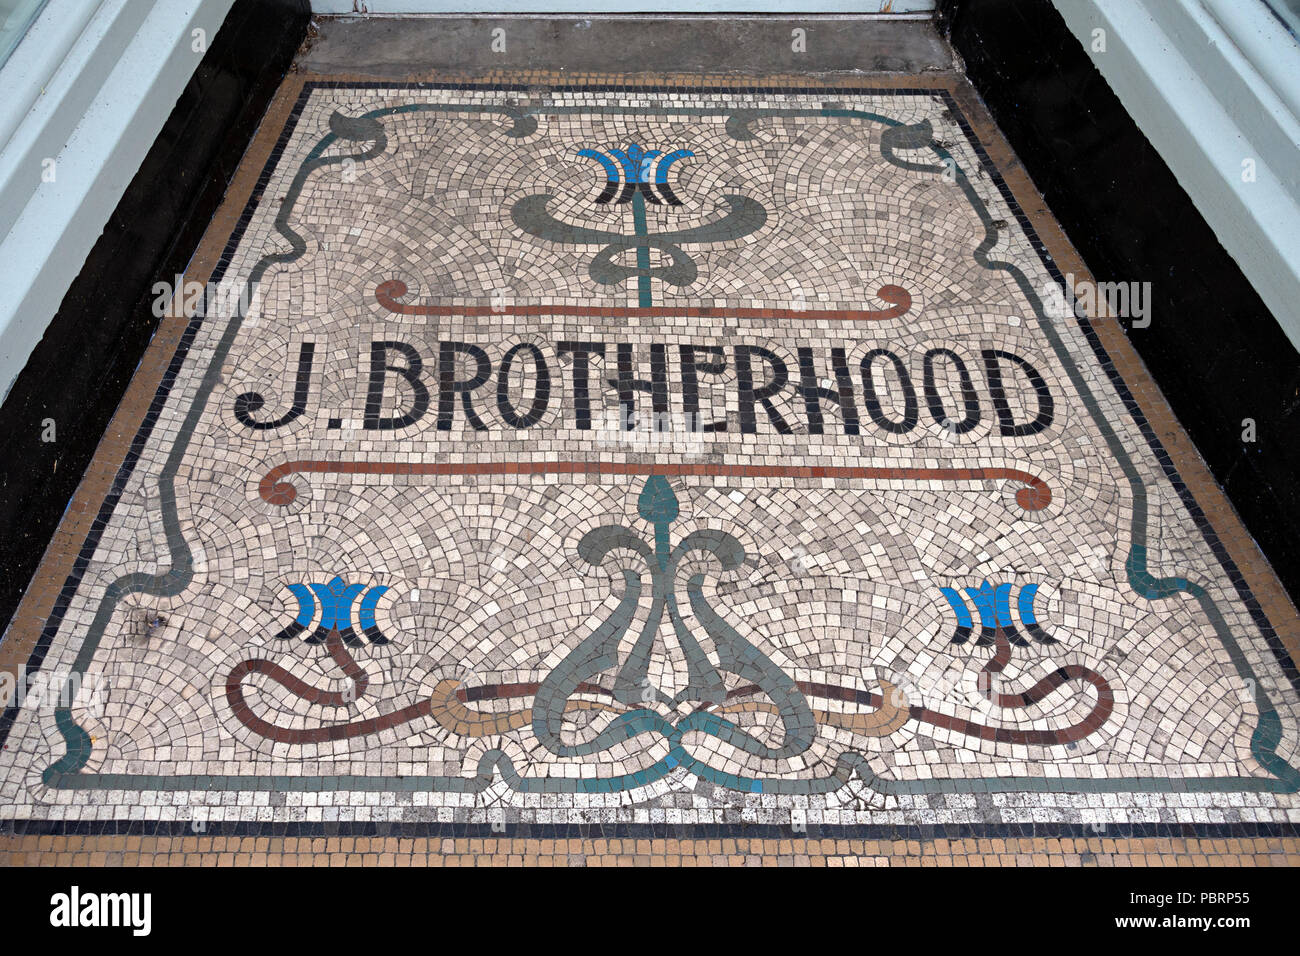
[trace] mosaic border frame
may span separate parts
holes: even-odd
[[[943,98],[988,177],[996,187],[1055,283],[1066,281],[1044,243],[980,141],[962,107],[947,87],[895,87],[874,83],[857,86],[774,86],[756,80],[743,84],[712,86],[645,84],[554,83],[554,90],[576,87],[594,92],[749,92],[805,94],[914,94]],[[1088,316],[1075,315],[1096,357],[1185,506],[1243,601],[1293,688],[1300,691],[1300,679],[1291,657],[1245,578],[1179,472],[1107,352]],[[147,413],[115,477],[28,662],[28,673],[40,668],[97,542],[158,418],[200,325],[194,320],[181,337]],[[323,80],[305,81],[212,276],[215,282],[228,266],[313,88],[424,88],[537,92],[539,84]],[[548,839],[587,832],[631,838],[640,832],[660,838],[678,829],[686,838],[765,837],[767,826],[739,824],[680,824],[549,825],[523,823],[509,825],[508,834]],[[214,832],[331,835],[386,833],[428,837],[490,832],[482,824],[406,824],[375,822],[308,824],[211,823]],[[887,825],[835,825],[823,827],[826,835],[853,839],[864,836],[922,839],[951,834],[963,836],[1017,835],[1029,824],[986,824]],[[1136,824],[1107,825],[1125,836],[1295,836],[1297,828],[1289,824]],[[94,821],[14,820],[15,829],[27,832],[171,832],[175,826],[188,832],[188,822],[130,820]],[[1069,824],[1036,824],[1034,833],[1088,836],[1090,829]],[[0,742],[7,736],[14,715],[8,711],[0,719]],[[789,836],[785,827],[771,827],[774,836]],[[490,835],[502,837],[498,828]]]

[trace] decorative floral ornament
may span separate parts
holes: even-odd
[[[1012,583],[993,585],[986,580],[978,587],[966,587],[964,591],[974,603],[980,618],[981,629],[975,645],[986,646],[994,644],[999,629],[1011,643],[1021,646],[1029,646],[1014,624],[1010,604]],[[1021,586],[1018,596],[1016,609],[1023,631],[1040,644],[1057,644],[1057,639],[1047,634],[1039,625],[1033,607],[1039,584],[1034,583]],[[974,625],[973,617],[965,601],[956,589],[945,587],[940,589],[957,616],[957,626],[952,638],[953,644],[964,644],[972,634]]]
[[[337,630],[346,644],[352,647],[362,647],[364,643],[354,629],[352,622],[352,606],[358,596],[365,594],[357,611],[357,623],[365,637],[373,644],[386,644],[389,640],[380,630],[374,617],[379,600],[388,590],[387,586],[366,587],[360,584],[347,585],[341,577],[337,575],[326,584],[288,584],[288,588],[298,600],[299,610],[296,619],[277,634],[278,638],[291,639],[304,633],[316,618],[319,603],[319,619],[313,632],[304,640],[312,644],[322,643],[331,630]]]
[[[691,150],[679,149],[666,154],[659,150],[647,150],[633,142],[626,150],[612,149],[603,152],[588,148],[579,150],[577,155],[595,160],[601,164],[607,175],[606,186],[595,202],[602,204],[613,202],[620,204],[630,202],[635,193],[640,193],[648,203],[659,205],[665,203],[675,206],[682,205],[667,183],[668,168],[678,160],[695,155]],[[621,183],[623,188],[617,199],[613,199]]]
[[[679,503],[666,477],[649,476],[638,499],[638,513],[655,527],[653,549],[634,531],[622,525],[606,525],[587,532],[577,545],[580,558],[597,567],[608,554],[619,550],[641,559],[622,568],[625,587],[619,606],[548,675],[538,689],[533,708],[533,731],[546,748],[559,756],[579,756],[607,750],[646,733],[664,736],[676,743],[690,730],[707,733],[745,752],[766,759],[791,759],[809,749],[816,734],[815,717],[795,681],[713,610],[703,592],[703,574],[694,574],[687,583],[687,596],[696,620],[713,646],[718,664],[716,668],[681,614],[678,605],[676,571],[683,558],[695,551],[713,555],[725,571],[741,566],[746,556],[742,544],[728,533],[710,529],[696,530],[672,547],[669,525],[679,516]],[[633,710],[610,723],[592,740],[570,745],[561,738],[567,701],[575,694],[599,682],[598,676],[612,672],[612,698]],[[710,711],[728,700],[724,672],[739,678],[740,685],[754,687],[768,698],[783,729],[783,739],[775,746]],[[687,679],[686,686],[671,696],[650,679],[650,662],[665,614],[671,625]],[[651,580],[652,604],[639,634],[629,648],[624,639],[634,622],[647,573]],[[664,718],[664,713],[680,712],[681,705],[692,705],[684,718]]]

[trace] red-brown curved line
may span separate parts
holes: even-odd
[[[995,694],[992,698],[1000,707],[1014,709],[1027,707],[1040,701],[1053,691],[1070,680],[1081,680],[1090,683],[1097,689],[1098,701],[1088,716],[1078,723],[1066,728],[1050,730],[1027,730],[988,726],[918,706],[911,706],[910,714],[914,719],[988,741],[1017,744],[1051,746],[1075,742],[1098,730],[1113,712],[1114,697],[1108,682],[1094,671],[1081,665],[1066,665],[1049,674],[1027,690],[1017,694]]]
[[[914,719],[994,742],[1049,746],[1075,742],[1100,728],[1113,712],[1114,697],[1108,682],[1095,672],[1081,665],[1067,665],[1048,675],[1027,690],[1017,694],[995,694],[992,699],[1002,708],[1020,709],[1037,703],[1069,680],[1085,680],[1097,688],[1099,700],[1088,716],[1073,726],[1057,730],[1025,730],[989,726],[953,717],[918,706],[909,707],[909,716]],[[885,702],[880,694],[830,684],[801,681],[795,683],[804,694],[815,698],[832,699],[879,708]],[[541,685],[534,683],[485,685],[456,692],[462,702],[533,696]],[[1003,637],[999,642],[999,653],[981,673],[981,689],[987,688],[987,674],[999,672],[1009,660],[1010,646]],[[748,685],[729,691],[728,700],[746,697],[760,692],[758,685]],[[610,692],[596,685],[585,685],[581,691],[611,696]],[[999,661],[1006,643],[1006,660]]]
[[[467,475],[535,475],[558,474],[645,475],[766,478],[770,477],[907,480],[918,481],[934,480],[955,482],[991,479],[1009,479],[1022,483],[1015,496],[1018,506],[1029,512],[1045,509],[1052,499],[1051,490],[1044,480],[1028,472],[1012,468],[938,468],[807,466],[787,467],[777,466],[674,463],[562,462],[398,463],[394,462],[298,460],[281,463],[269,470],[259,482],[259,495],[271,505],[286,506],[296,499],[297,489],[283,478],[294,473],[374,474],[425,476]]]
[[[264,659],[243,660],[233,668],[226,679],[226,697],[235,717],[256,734],[272,741],[297,745],[339,740],[376,733],[432,714],[432,702],[426,699],[393,712],[350,722],[303,729],[284,728],[258,717],[245,702],[242,684],[246,676],[256,673],[263,674],[300,698],[311,703],[334,707],[345,706],[361,698],[368,688],[369,679],[365,671],[355,662],[336,630],[330,632],[326,639],[326,645],[335,661],[354,685],[354,693],[350,696],[340,691],[325,690],[308,684],[275,663]]]
[[[544,315],[622,317],[710,317],[766,319],[777,317],[806,316],[810,319],[826,320],[877,321],[900,317],[910,310],[913,302],[911,294],[903,287],[893,284],[882,285],[876,292],[877,297],[892,304],[889,308],[878,310],[803,310],[670,306],[648,307],[610,307],[544,304],[491,306],[408,304],[397,301],[409,291],[407,285],[397,278],[380,283],[375,290],[375,298],[383,306],[396,314],[430,316],[481,316],[496,315],[537,316]]]
[[[376,733],[433,714],[432,699],[426,699],[387,714],[344,723],[304,729],[282,728],[255,715],[244,699],[242,683],[247,674],[262,673],[305,701],[332,707],[345,706],[361,698],[368,688],[369,678],[352,657],[336,630],[330,632],[325,643],[335,661],[354,684],[353,696],[312,686],[273,662],[263,659],[244,660],[235,666],[226,679],[226,698],[236,718],[253,732],[272,741],[299,745],[344,739]],[[1027,730],[988,726],[918,706],[909,707],[910,718],[992,742],[1047,746],[1074,743],[1099,729],[1113,712],[1114,696],[1107,680],[1083,665],[1066,665],[1046,676],[1024,692],[990,694],[990,699],[1003,709],[1021,709],[1037,703],[1070,680],[1083,680],[1095,686],[1099,699],[1087,717],[1071,727],[1053,730]],[[878,694],[830,684],[800,681],[796,686],[808,696],[881,707],[885,700]],[[463,702],[535,696],[538,683],[513,683],[461,688],[455,695]],[[999,673],[1010,660],[1010,644],[999,630],[996,654],[979,674],[980,691],[988,693],[991,674]],[[745,697],[761,690],[750,684],[727,693],[729,699]],[[584,683],[577,688],[580,692],[613,696],[597,684]]]
[[[1019,744],[1049,746],[1076,742],[1102,727],[1113,711],[1114,695],[1107,681],[1094,671],[1081,665],[1066,665],[1047,675],[1028,689],[1019,693],[991,693],[991,677],[1004,669],[1011,659],[1011,645],[1001,628],[997,629],[995,653],[978,676],[978,689],[998,706],[1005,709],[1023,709],[1039,702],[1069,680],[1081,680],[1092,684],[1097,691],[1098,699],[1091,712],[1077,724],[1057,730],[1022,730],[1011,728],[993,728],[917,706],[911,708],[912,716],[919,720],[986,740]]]

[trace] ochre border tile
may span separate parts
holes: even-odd
[[[406,839],[387,837],[290,838],[244,837],[161,837],[127,836],[83,838],[30,836],[5,839],[0,845],[0,866],[64,865],[127,866],[316,866],[321,864],[359,866],[612,866],[616,865],[663,866],[986,866],[1300,866],[1300,841],[1253,838],[1225,840],[1165,838],[1129,839],[1087,838],[1009,838],[918,841],[846,839],[526,839],[504,838]]]

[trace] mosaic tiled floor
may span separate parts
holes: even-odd
[[[1091,322],[1067,302],[1062,274],[948,88],[711,88],[311,82],[303,84],[213,275],[223,292],[154,343],[150,399],[99,452],[117,473],[96,499],[69,511],[86,528],[50,606],[27,665],[50,699],[4,715],[0,815],[16,833],[347,834],[510,838],[587,832],[682,839],[817,834],[833,839],[1169,836],[1291,840],[1300,821],[1300,701],[1288,652],[1157,437]],[[21,614],[5,644],[22,646]]]

